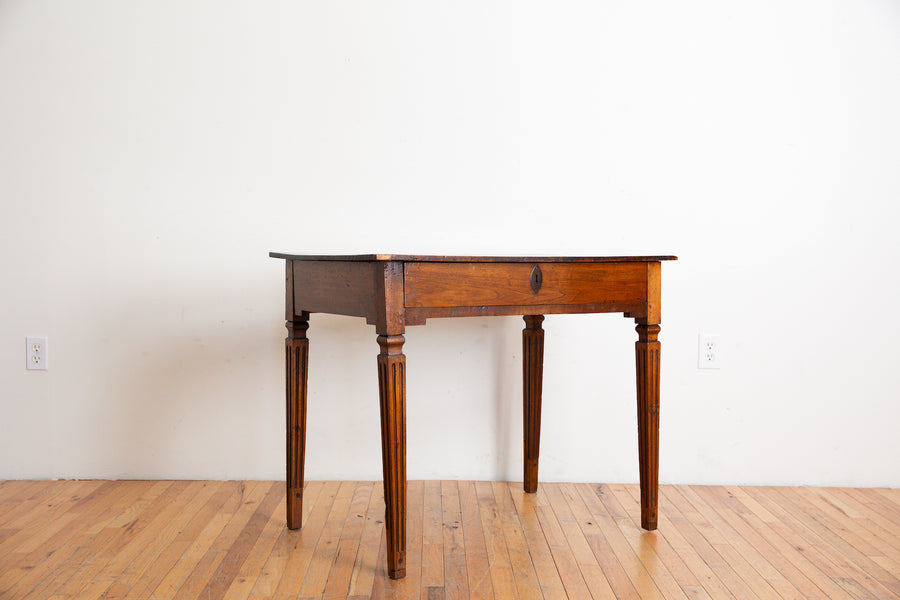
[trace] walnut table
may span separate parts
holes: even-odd
[[[621,313],[637,322],[636,365],[639,453],[642,527],[651,531],[657,527],[659,399],[660,329],[660,283],[661,261],[676,259],[672,256],[606,257],[489,257],[385,255],[317,256],[270,253],[272,257],[286,260],[287,448],[287,526],[293,530],[301,526],[306,417],[309,313],[318,312],[363,317],[376,328],[380,350],[377,360],[380,403],[388,575],[396,580],[405,576],[406,456],[406,364],[403,350],[405,326],[425,324],[427,318],[476,316],[523,315],[524,417],[524,491],[533,493],[537,490],[543,351],[543,331],[541,325],[545,314],[578,313]]]

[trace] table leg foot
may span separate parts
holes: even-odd
[[[304,478],[306,413],[307,397],[308,363],[308,340],[305,335],[309,322],[305,320],[287,321],[288,336],[286,340],[286,476],[287,483],[286,512],[287,525],[289,529],[299,529],[302,525],[302,502]]]
[[[639,338],[636,344],[637,403],[639,450],[641,513],[641,526],[647,530],[655,530],[657,526],[658,494],[660,366],[660,343],[657,339],[660,329],[659,325],[639,322],[636,328]]]
[[[523,331],[523,411],[524,435],[524,470],[523,485],[525,493],[537,492],[541,417],[544,331],[541,326],[544,316],[540,315],[528,315],[523,317],[526,325]]]
[[[378,335],[378,341],[381,351],[378,357],[378,371],[381,423],[384,490],[386,512],[385,517],[388,576],[393,579],[402,579],[406,572],[405,558],[406,540],[406,497],[407,493],[406,470],[406,362],[402,350],[404,335]]]

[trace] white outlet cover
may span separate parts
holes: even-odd
[[[720,369],[722,365],[722,357],[723,359],[721,339],[719,334],[705,334],[701,333],[698,337],[698,352],[697,356],[698,364],[698,369]]]
[[[48,370],[48,346],[47,337],[41,336],[28,336],[26,339],[26,370]]]

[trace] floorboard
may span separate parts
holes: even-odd
[[[659,530],[650,533],[640,529],[639,490],[637,485],[542,483],[537,494],[524,494],[521,483],[453,481],[412,481],[408,485],[407,578],[397,582],[386,577],[383,490],[381,482],[309,482],[304,492],[303,529],[290,531],[285,528],[284,482],[158,481],[4,481],[0,483],[0,599],[9,600],[85,598],[212,600],[404,598],[411,600],[666,599],[900,599],[900,491],[889,489],[702,486],[660,486]]]

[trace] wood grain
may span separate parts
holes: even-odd
[[[660,530],[649,533],[640,527],[640,490],[638,485],[543,483],[536,494],[525,493],[521,483],[434,481],[409,483],[407,578],[399,581],[387,577],[383,496],[381,482],[308,482],[302,531],[283,528],[284,482],[63,482],[11,482],[0,484],[0,497],[28,505],[2,530],[10,532],[0,562],[3,600],[82,598],[200,599],[257,600],[264,598],[554,599],[577,598],[751,599],[756,598],[896,599],[896,574],[900,572],[896,530],[900,523],[900,505],[893,490],[695,486],[660,486]],[[42,529],[49,515],[67,526]]]
[[[533,291],[531,275],[534,263],[462,263],[456,264],[419,262],[406,264],[404,277],[405,295],[405,306],[414,308],[522,305],[544,304],[551,305],[606,303],[641,303],[646,301],[647,283],[647,268],[645,263],[606,263],[588,264],[548,263],[538,264],[542,274],[542,285],[538,291]]]
[[[269,257],[300,261],[374,262],[396,261],[413,262],[552,262],[575,263],[586,262],[590,263],[605,262],[651,262],[677,260],[676,256],[669,255],[651,256],[600,256],[586,257],[564,256],[540,256],[536,257],[510,256],[478,256],[379,254],[341,255],[300,255],[274,252],[270,252]]]
[[[309,326],[308,315],[298,316],[296,321],[287,321],[288,336],[285,341],[286,377],[286,521],[288,529],[299,529],[302,525],[304,473],[305,460],[309,341],[306,333]]]
[[[385,518],[387,541],[387,556],[388,572],[391,578],[398,579],[405,577],[406,515],[407,489],[406,474],[406,363],[402,350],[404,339],[402,335],[389,336],[380,334],[378,341],[381,351],[377,359],[380,405],[384,492],[386,509]]]
[[[660,331],[659,325],[640,323],[636,326],[639,338],[635,345],[636,368],[637,408],[641,497],[641,525],[644,529],[653,530],[657,528],[658,516],[659,423],[660,401],[660,359],[661,345],[657,338]]]
[[[541,326],[544,319],[543,315],[530,315],[524,317],[525,327],[522,334],[523,352],[523,388],[524,464],[523,485],[526,492],[532,493],[537,491],[539,460],[543,366],[544,344],[544,331]]]
[[[288,295],[292,301],[288,303],[292,306],[295,314],[301,311],[318,312],[374,318],[376,295],[376,277],[380,276],[376,264],[372,263],[298,261],[289,261],[292,266],[292,281],[288,281]]]

